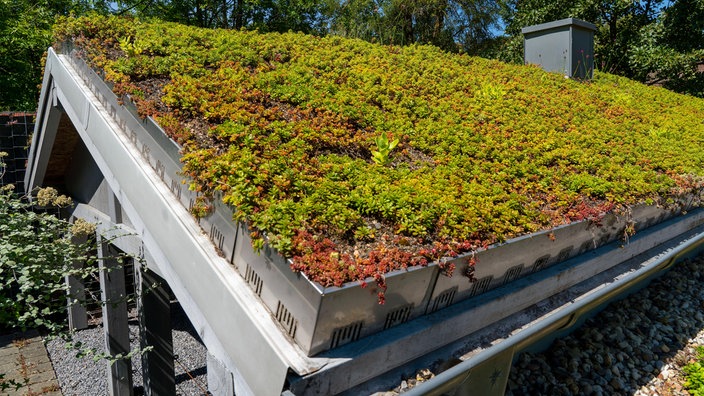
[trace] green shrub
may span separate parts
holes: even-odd
[[[700,346],[696,348],[697,354],[697,360],[684,366],[682,370],[685,374],[685,381],[684,386],[692,396],[704,396],[704,346]]]

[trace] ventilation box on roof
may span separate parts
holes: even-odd
[[[596,26],[587,22],[572,18],[567,18],[560,20],[526,27],[521,30],[524,36],[524,60],[526,64],[537,64],[547,71],[562,73],[567,77],[579,79],[592,79],[594,64],[594,33]]]

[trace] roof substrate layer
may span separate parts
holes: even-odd
[[[120,95],[127,95],[143,116],[151,115],[180,146],[183,169],[198,197],[192,211],[206,217],[217,199],[233,209],[235,220],[243,220],[254,248],[272,247],[291,259],[290,266],[324,287],[374,279],[383,294],[387,272],[437,262],[444,273],[451,273],[457,265],[450,258],[513,238],[583,220],[598,223],[607,212],[627,216],[634,204],[669,206],[687,199],[687,207],[699,207],[704,179],[704,101],[597,71],[592,82],[574,81],[539,69],[444,52],[430,46],[383,46],[345,38],[200,29],[170,23],[97,16],[59,21],[56,30],[58,46],[72,46]],[[473,277],[472,255],[458,272]]]

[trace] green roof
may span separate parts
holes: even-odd
[[[383,280],[382,274],[392,269],[421,264],[528,233],[599,215],[639,203],[664,204],[693,192],[700,197],[704,180],[704,101],[599,72],[591,82],[579,82],[529,66],[510,65],[486,59],[447,53],[431,46],[387,46],[336,37],[200,29],[171,23],[96,16],[59,21],[56,42],[73,41],[93,68],[100,69],[118,94],[130,94],[143,115],[151,115],[183,148],[184,171],[192,180],[191,188],[210,198],[218,193],[253,230],[256,245],[267,242],[294,260],[294,267],[325,286],[372,276]],[[400,141],[388,154],[388,162],[374,160],[378,137]],[[207,210],[207,200],[195,208],[202,216]]]

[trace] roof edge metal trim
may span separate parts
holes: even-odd
[[[597,27],[593,24],[585,21],[574,18],[567,18],[563,19],[540,24],[525,27],[521,29],[521,33],[525,35],[531,33],[569,26],[575,26],[592,31],[596,31]]]
[[[153,169],[142,163],[140,154],[110,115],[108,110],[83,82],[69,60],[49,49],[35,132],[28,169],[33,170],[27,178],[27,188],[31,190],[41,182],[41,176],[36,171],[42,161],[47,161],[51,153],[51,144],[39,144],[47,132],[47,119],[61,110],[68,116],[133,225],[163,275],[180,301],[210,352],[225,363],[232,372],[246,382],[246,388],[237,388],[238,394],[276,395],[281,393],[289,367],[305,372],[313,372],[329,362],[324,359],[309,359],[283,336],[265,309],[231,266],[218,255],[213,245],[188,212],[180,204]]]
[[[555,312],[539,322],[494,345],[404,393],[404,395],[411,396],[451,394],[455,388],[461,386],[468,378],[472,370],[491,360],[495,357],[505,353],[513,353],[537,342],[551,333],[560,329],[565,328],[578,321],[579,317],[589,312],[629,290],[635,285],[647,280],[667,270],[682,257],[701,247],[704,242],[704,232],[700,228],[699,232],[677,246],[652,258],[648,264],[637,270],[628,274],[599,290]]]

